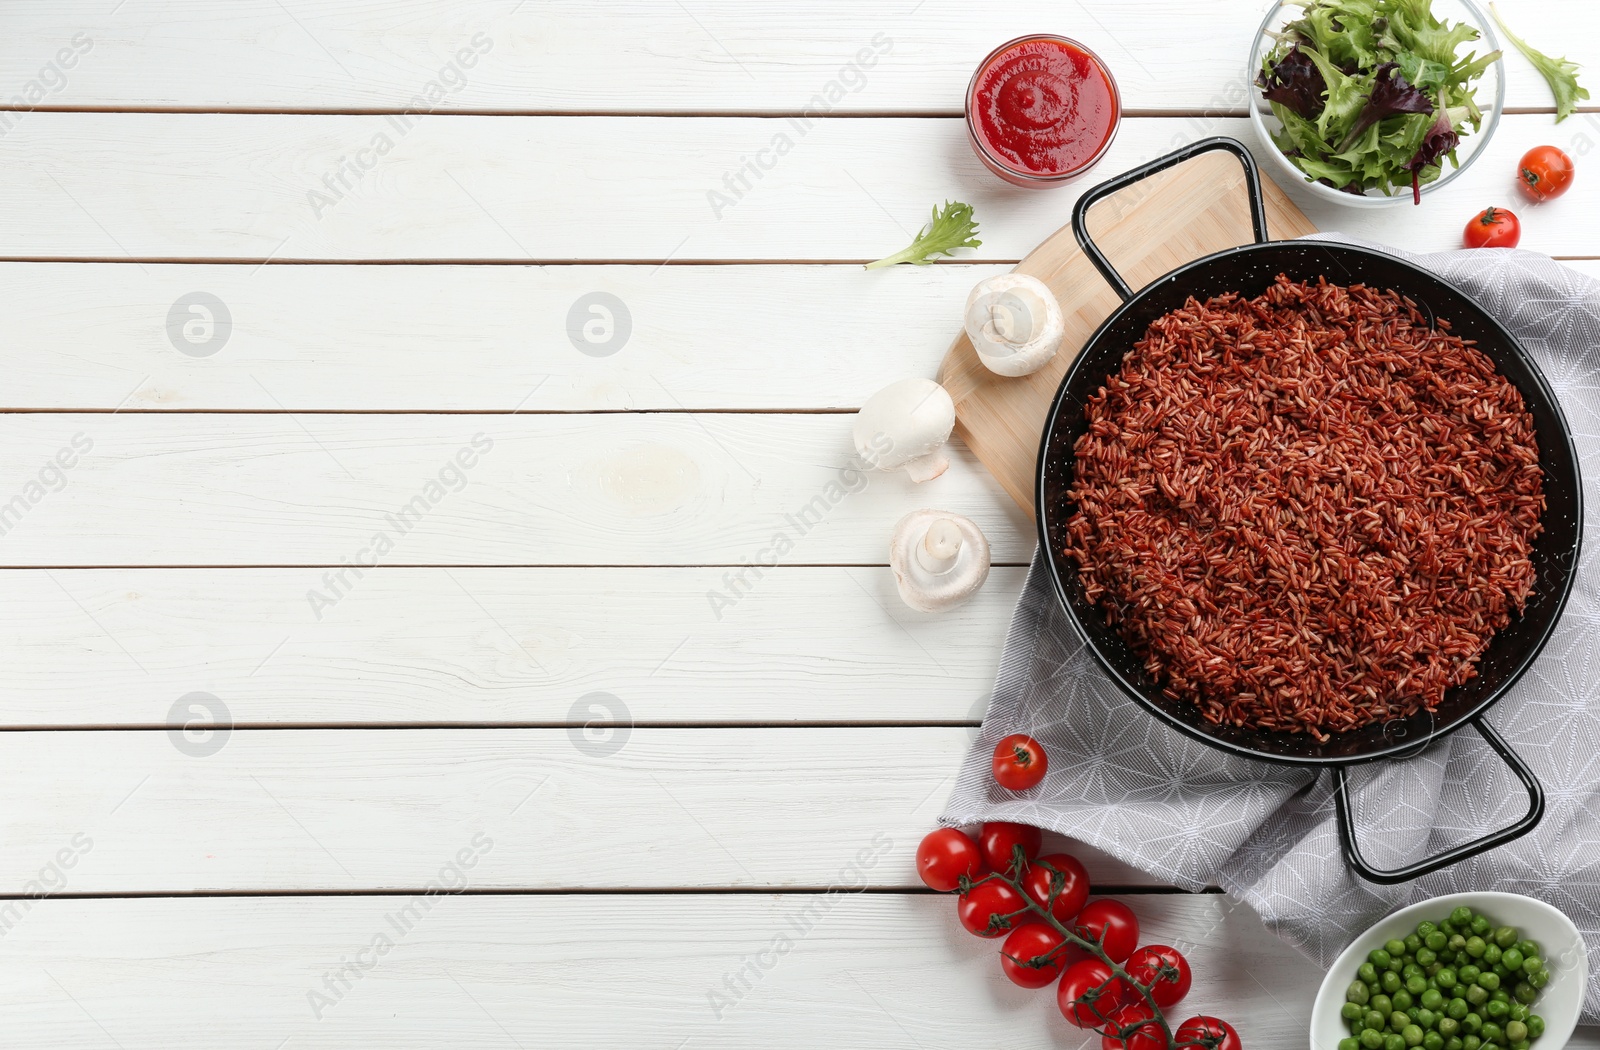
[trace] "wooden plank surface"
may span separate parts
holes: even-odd
[[[0,960],[0,1008],[33,1048],[118,1046],[125,1050],[244,1046],[300,1048],[572,1047],[577,1049],[796,1046],[840,1048],[999,1046],[1040,1050],[1097,1046],[1100,1039],[1065,1027],[1050,990],[1028,992],[1008,984],[996,962],[996,945],[960,930],[947,896],[839,893],[828,898],[804,895],[441,897],[417,918],[388,919],[413,904],[406,897],[153,900],[50,900],[36,903],[5,939]],[[1251,1048],[1301,1046],[1318,970],[1266,933],[1250,914],[1213,895],[1133,897],[1149,936],[1190,951],[1196,978],[1186,1006],[1232,1018]],[[723,981],[757,958],[757,976],[735,1000]],[[359,959],[360,973],[324,992],[324,976]],[[469,846],[477,829],[468,826],[440,861]],[[385,930],[394,945],[380,957],[370,948]],[[856,847],[875,863],[870,836]],[[496,837],[484,860],[506,846]]]
[[[224,699],[234,723],[252,725],[450,724],[479,725],[571,722],[580,697],[599,691],[621,700],[628,717],[640,723],[976,722],[986,706],[1006,628],[1026,569],[998,566],[972,602],[934,617],[903,607],[887,567],[781,567],[739,581],[723,568],[381,569],[371,571],[331,609],[306,595],[324,587],[321,569],[214,569],[14,570],[0,572],[0,636],[7,640],[7,673],[0,677],[0,724],[7,726],[165,726],[177,698],[204,689]]]
[[[986,51],[1010,38],[1039,30],[1065,33],[1098,50],[1113,69],[1130,111],[1241,111],[1247,49],[1269,4],[1228,0],[1083,0],[1066,5],[1040,0],[1016,0],[978,7],[956,0],[862,3],[826,0],[774,12],[762,5],[720,0],[661,3],[648,0],[541,0],[537,3],[459,0],[189,0],[178,19],[156,4],[107,5],[96,0],[18,6],[0,42],[0,80],[19,95],[36,81],[37,106],[233,109],[396,109],[580,112],[793,112],[810,103],[849,113],[959,113],[966,81]],[[1593,68],[1600,64],[1600,40],[1572,29],[1583,0],[1501,0],[1500,6],[1523,37]],[[1549,94],[1530,65],[1515,55],[1507,59],[1510,101],[1517,105],[1550,107]],[[79,52],[71,68],[41,73],[63,47]]]
[[[947,118],[817,119],[806,127],[777,118],[527,117],[462,116],[419,120],[402,136],[381,116],[154,114],[39,112],[11,130],[0,153],[0,202],[9,217],[0,237],[0,258],[191,259],[428,259],[532,261],[701,260],[868,261],[901,249],[938,203],[956,198],[975,205],[984,245],[961,258],[967,261],[1016,261],[1067,220],[1073,200],[1092,180],[1027,194],[1006,186],[981,167],[966,144],[962,121]],[[1292,194],[1317,228],[1404,242],[1417,250],[1457,246],[1463,224],[1484,203],[1510,199],[1511,158],[1558,135],[1548,114],[1506,116],[1494,139],[1499,163],[1473,166],[1443,201],[1358,211]],[[1207,134],[1231,134],[1256,147],[1242,118],[1151,118],[1128,121],[1096,171],[1110,176]],[[1596,254],[1591,226],[1573,217],[1598,210],[1600,182],[1579,178],[1567,196],[1545,208],[1524,209],[1523,243],[1552,255]],[[763,173],[746,190],[723,179],[749,162]],[[901,279],[893,271],[861,275],[880,284]],[[639,193],[636,171],[650,170],[650,193]]]
[[[0,879],[0,999],[12,1041],[31,1047],[789,1046],[1099,1045],[1063,1027],[1049,994],[1011,989],[986,944],[957,931],[947,901],[914,891],[909,861],[984,706],[1021,568],[1003,565],[971,606],[937,618],[904,611],[882,566],[888,529],[905,509],[937,505],[978,517],[1005,562],[1027,558],[1033,532],[964,448],[948,476],[921,488],[883,476],[838,501],[748,590],[722,579],[761,551],[848,464],[847,411],[890,378],[933,372],[970,283],[1019,259],[1065,221],[1076,192],[1019,194],[979,171],[954,116],[977,55],[1019,31],[1061,29],[1103,51],[1134,117],[1097,173],[1107,176],[1207,133],[1249,134],[1240,66],[1262,4],[1014,0],[980,9],[950,0],[794,6],[627,0],[193,0],[15,5],[0,18],[0,264],[11,302],[0,328],[0,567],[0,589],[0,727],[79,727],[0,733],[10,807]],[[1134,900],[1148,935],[1188,949],[1199,973],[1192,1004],[1237,1020],[1250,1047],[1300,1045],[1317,971],[1225,897],[1148,893]],[[1307,209],[1316,225],[1418,248],[1451,247],[1469,213],[1507,199],[1510,160],[1540,141],[1588,156],[1600,115],[1552,126],[1547,91],[1521,58],[1508,59],[1510,116],[1485,159],[1454,191],[1415,210]],[[976,204],[985,246],[966,263],[869,275],[851,266],[899,248],[944,198]],[[465,849],[476,854],[466,881],[330,1007],[310,997]],[[721,1018],[708,996],[820,897],[781,890],[848,884],[865,848],[873,893],[847,896]],[[1600,193],[1581,176],[1568,199],[1523,213],[1527,248],[1600,258]],[[1577,0],[1502,0],[1528,38],[1594,66],[1600,47]],[[442,494],[365,576],[327,584],[433,478]],[[615,352],[569,334],[572,311],[597,291],[627,306],[629,336]],[[239,729],[202,739],[156,728],[206,711],[212,697],[244,725],[363,728]],[[25,899],[63,849],[83,853],[54,900]],[[454,486],[440,471],[479,430],[497,442]],[[775,162],[730,202],[710,196],[751,159]],[[1133,885],[1150,880],[1097,856],[1096,879]],[[583,731],[614,699],[635,725]],[[227,339],[206,316],[199,291],[227,307]],[[721,585],[739,600],[714,612],[706,594]]]
[[[461,843],[482,831],[500,844],[472,874],[477,889],[561,891],[827,887],[864,842],[879,842],[881,856],[864,882],[874,888],[921,889],[912,863],[917,842],[936,821],[975,728],[662,729],[612,723],[623,698],[597,691],[575,699],[572,706],[606,722],[549,729],[315,730],[214,729],[217,695],[191,692],[170,705],[191,729],[0,734],[0,779],[14,798],[72,766],[94,768],[95,776],[56,783],[48,797],[6,818],[7,850],[0,857],[0,893],[21,893],[69,834],[85,833],[94,843],[70,877],[73,894],[420,891]],[[1079,846],[1097,884],[1152,885],[1155,879]]]
[[[551,411],[729,409],[854,409],[882,385],[909,375],[933,375],[969,285],[1007,268],[985,264],[910,268],[881,281],[853,266],[289,266],[93,263],[2,263],[0,275],[12,304],[0,338],[9,349],[3,407],[37,409],[379,411]],[[536,382],[538,395],[521,405]]]
[[[930,505],[968,515],[985,530],[998,562],[1027,562],[1036,543],[1031,524],[1001,496],[993,478],[957,447],[948,474],[919,487],[902,473],[862,472],[849,439],[849,417],[830,415],[643,414],[615,415],[146,415],[45,413],[0,416],[0,441],[8,466],[0,523],[6,527],[0,558],[6,566],[275,565],[358,566],[321,590],[333,604],[359,583],[360,565],[611,565],[883,564],[894,523],[910,510]]]

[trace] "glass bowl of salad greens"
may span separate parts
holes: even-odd
[[[1443,187],[1464,172],[1491,138],[1503,106],[1504,87],[1499,45],[1490,21],[1472,0],[1282,0],[1269,11],[1258,34],[1247,71],[1251,119],[1266,153],[1285,181],[1300,184],[1313,196],[1335,203],[1370,206],[1420,202],[1420,196]]]

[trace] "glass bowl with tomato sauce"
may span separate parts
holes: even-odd
[[[966,96],[965,114],[969,140],[976,155],[988,169],[1006,181],[1018,186],[1041,187],[1067,182],[1091,168],[1109,148],[1120,123],[1120,95],[1112,74],[1092,51],[1068,37],[1036,33],[1011,40],[987,55],[974,74]]]

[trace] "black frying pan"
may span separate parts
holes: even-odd
[[[1258,174],[1251,154],[1235,139],[1216,137],[1198,142],[1088,190],[1074,207],[1073,226],[1079,245],[1125,301],[1091,337],[1064,378],[1050,410],[1040,446],[1036,498],[1038,532],[1057,595],[1071,622],[1114,682],[1153,715],[1179,731],[1229,753],[1258,760],[1333,770],[1341,844],[1348,863],[1368,881],[1386,884],[1405,882],[1517,838],[1535,827],[1544,813],[1543,791],[1532,772],[1483,718],[1486,712],[1528,669],[1550,636],[1570,593],[1581,541],[1582,495],[1576,452],[1565,416],[1543,374],[1514,337],[1461,289],[1396,257],[1358,247],[1321,241],[1269,242]],[[1483,653],[1476,677],[1448,691],[1437,711],[1341,733],[1322,743],[1306,735],[1211,725],[1193,705],[1167,698],[1140,659],[1084,597],[1075,563],[1063,554],[1076,440],[1085,432],[1085,400],[1099,389],[1152,321],[1187,301],[1232,292],[1255,297],[1281,272],[1300,282],[1326,276],[1331,282],[1393,289],[1415,301],[1425,314],[1450,320],[1455,334],[1473,341],[1519,389],[1536,425],[1547,506],[1532,555],[1538,579],[1523,615],[1497,634]],[[1346,766],[1405,755],[1470,724],[1524,783],[1529,797],[1528,813],[1515,824],[1397,870],[1375,870],[1359,854],[1346,784]],[[1256,243],[1208,255],[1169,273],[1135,293],[1086,233],[1086,212],[1098,200],[1202,152],[1221,149],[1235,154],[1244,166]]]

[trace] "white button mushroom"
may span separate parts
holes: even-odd
[[[982,363],[997,374],[1014,377],[1032,374],[1052,359],[1064,338],[1064,318],[1059,302],[1043,282],[1030,276],[1013,273],[987,278],[974,288],[966,304],[965,329]]]
[[[960,604],[978,590],[986,580],[990,569],[990,546],[978,526],[967,517],[934,510],[919,510],[906,515],[897,525],[890,545],[890,562],[901,598],[910,607],[926,612],[934,612]]]
[[[955,422],[955,406],[948,392],[935,381],[913,377],[890,384],[868,399],[856,416],[852,434],[857,453],[869,467],[889,471],[904,468],[913,480],[920,483],[940,476],[949,467],[949,460],[937,450],[947,441]]]

